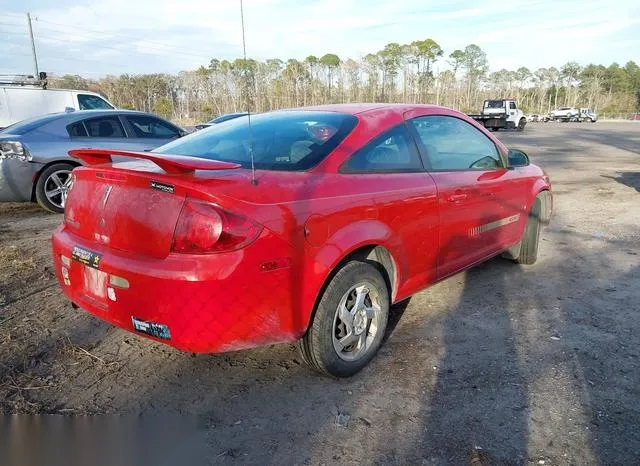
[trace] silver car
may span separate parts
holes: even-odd
[[[88,110],[66,113],[56,113],[22,121],[0,131],[0,202],[36,201],[48,211],[63,213],[71,177],[71,171],[82,163],[68,156],[68,150],[75,148],[105,148],[138,151],[147,151],[187,134],[184,130],[154,115],[142,112],[118,110]]]

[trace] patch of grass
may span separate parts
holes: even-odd
[[[36,264],[33,258],[25,254],[25,253],[15,246],[0,246],[0,282],[19,274],[32,271],[36,268]]]

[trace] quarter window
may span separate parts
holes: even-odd
[[[466,170],[482,170],[502,168],[503,163],[496,145],[481,131],[470,124],[458,118],[446,116],[428,116],[412,119],[410,121],[427,156],[431,169],[439,171]]]
[[[88,135],[84,125],[82,121],[69,125],[67,128],[70,137],[87,137]]]
[[[90,119],[83,121],[88,132],[88,137],[103,138],[126,138],[122,125],[117,117],[110,116],[108,117],[103,117]]]
[[[404,124],[401,124],[378,137],[350,157],[343,165],[339,171],[349,173],[405,172],[412,172],[423,171],[423,167],[418,153]]]

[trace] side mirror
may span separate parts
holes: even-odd
[[[508,154],[508,164],[509,168],[521,167],[528,166],[530,163],[528,155],[524,152],[520,150],[514,149],[509,149]]]

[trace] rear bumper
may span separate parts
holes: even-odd
[[[301,319],[292,309],[291,285],[292,273],[288,265],[274,270],[264,271],[261,264],[283,257],[287,250],[273,234],[265,230],[253,244],[239,251],[205,256],[195,256],[171,254],[164,259],[152,259],[107,249],[80,239],[71,233],[63,225],[54,231],[52,239],[53,258],[59,283],[66,297],[86,311],[121,328],[190,352],[224,352],[275,343],[295,341],[302,336]],[[169,327],[170,338],[157,338],[134,330],[132,318]],[[97,270],[71,259],[73,246],[79,246],[102,255]],[[127,280],[128,288],[116,285],[123,283],[121,279]]]
[[[6,160],[0,160],[0,202],[15,202],[30,201],[32,197],[33,181],[35,176],[44,165],[32,162],[24,162],[12,159]]]

